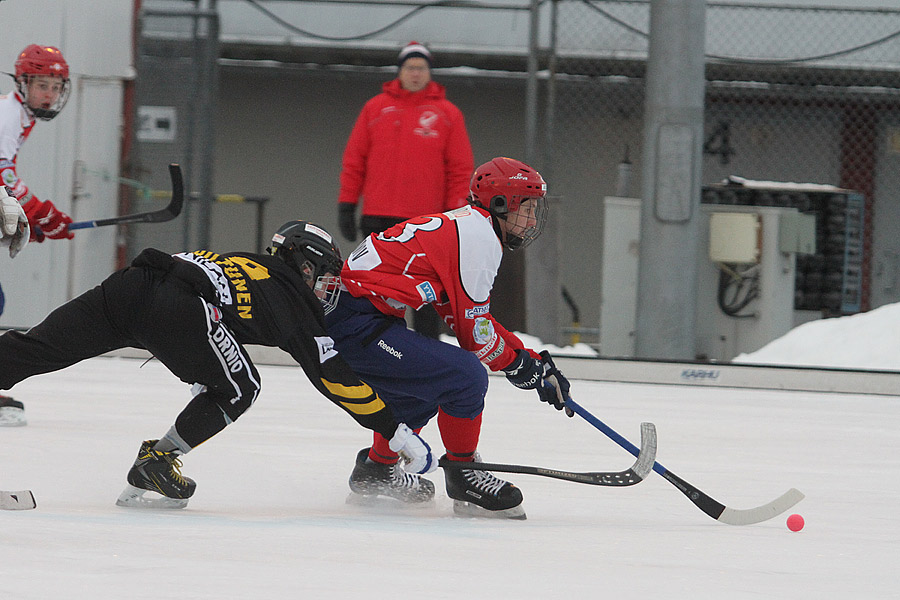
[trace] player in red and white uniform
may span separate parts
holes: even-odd
[[[337,308],[326,317],[328,330],[342,356],[356,373],[376,390],[398,419],[418,430],[436,415],[448,460],[475,461],[488,378],[484,366],[504,373],[517,388],[537,390],[541,399],[562,410],[570,386],[549,357],[543,358],[497,322],[490,312],[490,293],[505,249],[516,251],[540,235],[546,214],[546,184],[538,172],[518,160],[497,158],[477,168],[470,182],[470,205],[455,210],[413,218],[366,238],[349,258],[342,271],[342,281],[348,293],[342,295]],[[447,491],[459,513],[524,519],[521,490],[487,472],[468,469],[445,469]],[[406,497],[380,476],[382,468],[399,460],[382,436],[374,435],[373,447],[360,450],[349,484],[357,494]],[[418,308],[430,302],[457,336],[459,347],[429,338],[408,329],[403,318],[406,307]],[[434,488],[427,480],[413,476],[410,485]]]
[[[32,241],[42,242],[45,236],[51,239],[70,239],[74,236],[68,229],[71,218],[55,207],[51,201],[38,199],[16,172],[16,159],[19,150],[32,131],[37,119],[49,121],[61,111],[68,99],[70,87],[69,68],[61,52],[55,47],[31,44],[19,54],[15,64],[16,91],[0,97],[0,179],[24,209],[30,225]]]
[[[0,97],[0,183],[9,190],[9,194],[0,194],[0,207],[4,223],[0,245],[9,247],[10,256],[14,258],[29,241],[43,242],[45,237],[53,239],[70,239],[75,236],[67,229],[72,219],[48,200],[40,201],[17,174],[16,163],[18,151],[31,132],[37,119],[50,120],[58,114],[67,101],[70,89],[69,68],[58,48],[31,44],[19,54],[15,63],[15,91]],[[26,425],[23,404],[7,396],[0,395],[0,426]],[[0,288],[0,315],[3,310],[3,294]],[[12,199],[16,200],[22,210],[13,206]]]

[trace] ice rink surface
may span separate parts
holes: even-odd
[[[369,444],[370,435],[313,390],[299,368],[260,366],[264,388],[255,406],[230,428],[184,457],[184,473],[198,481],[197,493],[184,511],[151,511],[119,508],[114,504],[142,439],[161,437],[189,399],[189,390],[155,361],[100,357],[60,372],[36,377],[13,388],[15,397],[25,402],[28,427],[0,429],[0,489],[33,489],[39,507],[30,511],[0,511],[0,599],[236,599],[337,598],[341,599],[504,598],[831,599],[900,597],[895,571],[900,561],[900,480],[900,398],[573,381],[573,397],[618,432],[638,444],[640,421],[653,421],[658,428],[660,464],[731,508],[754,508],[796,486],[807,498],[783,515],[761,524],[739,527],[712,521],[657,473],[633,488],[606,488],[526,475],[507,476],[524,490],[527,521],[472,520],[453,517],[441,470],[431,475],[438,489],[436,503],[423,509],[347,505],[347,481],[357,450]],[[582,418],[569,419],[498,377],[491,378],[480,448],[484,460],[583,471],[627,469],[633,458]],[[793,511],[804,515],[807,527],[795,534],[784,522]],[[434,423],[422,432],[434,447],[442,448]]]

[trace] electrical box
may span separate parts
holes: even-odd
[[[754,207],[774,207],[795,208],[800,214],[784,218],[780,224],[779,245],[781,252],[797,253],[794,308],[799,311],[814,311],[829,316],[854,314],[862,310],[864,296],[868,286],[866,266],[871,234],[867,231],[864,196],[860,192],[822,184],[755,181],[733,176],[718,184],[704,185],[702,193],[702,204]]]
[[[795,245],[797,236],[787,234],[795,225],[781,226],[797,217],[798,211],[792,208],[775,207],[702,205],[700,213],[710,230],[708,254],[712,258],[698,269],[697,293],[696,348],[699,358],[727,361],[742,353],[752,352],[787,333],[794,325],[796,253],[782,251],[782,236],[793,237]],[[719,253],[712,250],[713,240],[730,237],[729,253]],[[721,229],[722,234],[712,235],[715,229]],[[734,253],[734,248],[744,249]]]
[[[728,263],[754,264],[759,261],[760,251],[760,220],[758,214],[716,212],[709,215],[709,257],[713,262]]]

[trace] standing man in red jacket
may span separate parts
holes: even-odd
[[[383,84],[383,91],[365,104],[353,128],[343,155],[339,199],[339,222],[342,235],[350,241],[356,241],[359,229],[365,237],[383,231],[397,223],[419,215],[445,212],[466,205],[469,194],[469,179],[474,167],[473,155],[462,112],[445,97],[445,87],[431,80],[432,54],[423,44],[412,41],[399,52],[397,78]],[[414,327],[420,333],[437,339],[440,332],[440,319],[430,306],[414,314]],[[356,206],[362,197],[363,206],[358,228],[356,219]]]

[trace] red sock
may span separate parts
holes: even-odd
[[[370,449],[368,457],[374,462],[386,464],[393,464],[397,463],[400,456],[389,448],[389,441],[377,432],[373,434],[373,444]],[[413,431],[417,434],[420,433],[422,428],[418,428]]]
[[[438,417],[438,425],[443,443],[447,452],[448,459],[458,461],[472,461],[478,444],[482,419],[482,413],[471,419],[452,417],[439,408]]]
[[[376,432],[373,436],[373,443],[368,456],[371,461],[386,464],[394,464],[398,462],[399,458],[398,454],[389,449],[389,441],[380,434]]]

